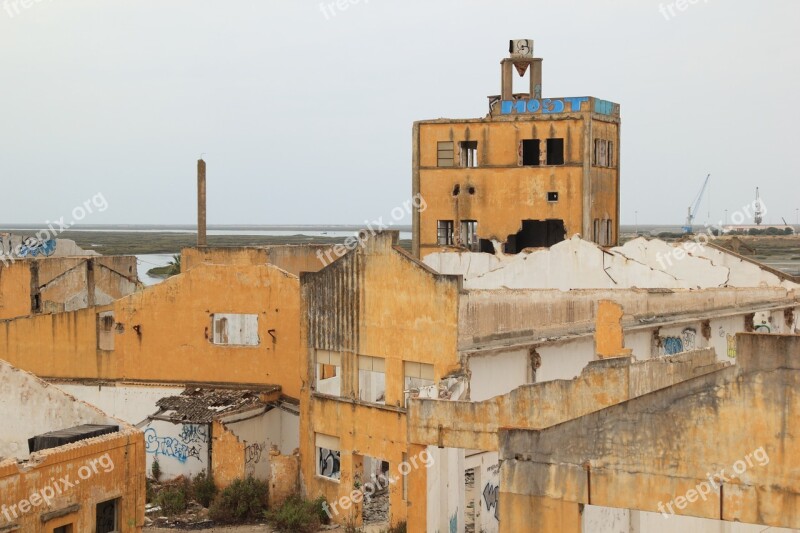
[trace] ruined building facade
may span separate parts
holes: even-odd
[[[542,59],[533,57],[533,41],[511,41],[511,55],[501,62],[502,77],[501,95],[488,97],[490,109],[487,117],[472,119],[438,119],[415,122],[413,130],[413,192],[425,198],[428,207],[413,213],[413,254],[420,258],[437,251],[465,249],[492,253],[495,247],[506,253],[517,253],[525,248],[549,246],[576,234],[604,246],[617,244],[619,235],[619,177],[620,113],[618,104],[591,97],[541,98]],[[524,93],[513,93],[513,72],[530,75],[530,89]]]

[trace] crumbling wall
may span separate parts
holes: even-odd
[[[282,455],[275,445],[269,451],[269,460],[271,467],[269,478],[269,488],[268,495],[270,508],[275,509],[279,507],[290,497],[299,493],[299,484],[300,462],[299,449],[290,455]]]

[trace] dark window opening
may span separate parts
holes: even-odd
[[[72,524],[67,524],[53,529],[53,533],[72,533],[74,532]]]
[[[479,239],[480,252],[485,253],[494,254],[495,252],[494,245],[492,241],[488,239]]]
[[[558,202],[559,194],[558,192],[548,192],[547,195],[547,201],[550,202]]]
[[[562,241],[565,240],[566,229],[563,220],[522,220],[522,228],[517,234],[509,235],[504,248],[504,252],[508,254],[516,254],[527,248],[549,247]]]
[[[96,509],[96,533],[112,533],[119,530],[118,525],[118,499],[114,499],[97,504]]]
[[[478,145],[478,141],[459,141],[460,155],[460,166],[467,168],[474,168],[478,166],[477,151]]]
[[[437,223],[437,240],[438,244],[444,246],[448,246],[453,244],[453,220],[438,220]]]
[[[437,167],[454,167],[454,143],[451,141],[437,142]]]
[[[522,141],[521,145],[522,159],[522,166],[540,166],[540,141],[537,139],[528,139]]]
[[[465,247],[472,251],[479,251],[479,240],[477,234],[477,221],[473,220],[463,220],[461,223],[459,241],[460,239],[460,245]]]
[[[547,139],[547,165],[564,165],[564,140],[560,138],[554,138],[552,139]]]
[[[593,236],[592,241],[599,244],[601,242],[599,241],[600,235],[600,220],[598,219],[594,219],[593,226]]]

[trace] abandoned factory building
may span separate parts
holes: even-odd
[[[84,464],[108,464],[77,489],[0,516],[0,531],[141,531],[144,521],[145,479],[156,460],[166,480],[209,473],[220,489],[247,475],[267,482],[273,508],[295,493],[309,499],[323,497],[333,522],[384,529],[405,523],[412,533],[543,532],[631,533],[791,531],[800,527],[800,442],[791,425],[798,415],[800,279],[721,248],[638,238],[619,243],[619,105],[591,97],[545,98],[542,93],[542,60],[533,56],[533,41],[515,40],[501,66],[501,94],[489,97],[489,114],[481,119],[420,121],[414,125],[412,189],[428,206],[413,213],[411,254],[398,244],[398,232],[361,232],[357,245],[327,264],[320,261],[331,245],[220,248],[205,246],[205,162],[198,164],[198,246],[182,250],[182,272],[149,288],[138,283],[133,257],[33,256],[0,268],[0,376],[7,391],[0,398],[3,414],[22,415],[23,427],[0,427],[0,489],[10,503],[22,502],[47,477],[79,474]],[[513,92],[514,73],[529,77],[525,93]],[[27,450],[28,442],[50,443],[46,449]]]

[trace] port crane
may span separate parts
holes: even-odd
[[[704,194],[707,188],[711,175],[712,174],[708,174],[704,181],[699,193],[693,203],[688,209],[688,214],[685,225],[682,230],[686,234],[693,234],[693,222],[698,210]]]

